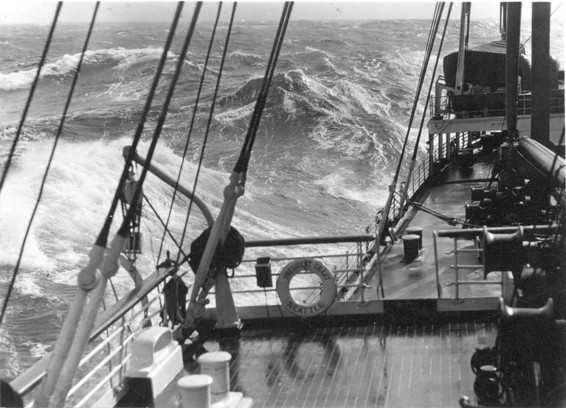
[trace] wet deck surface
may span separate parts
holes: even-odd
[[[259,328],[245,327],[240,336],[204,342],[205,351],[228,351],[232,356],[230,371],[231,390],[253,399],[253,407],[382,407],[425,408],[458,407],[460,398],[466,394],[476,404],[473,386],[475,377],[470,368],[470,359],[477,344],[494,345],[496,335],[495,320],[496,312],[480,312],[471,320],[466,313],[431,320],[426,313],[436,310],[437,286],[432,231],[459,228],[419,210],[408,225],[423,227],[423,248],[416,259],[408,263],[404,259],[403,244],[401,240],[385,249],[382,258],[385,299],[396,301],[384,303],[385,315],[370,323],[355,324],[348,320],[348,324],[303,323],[296,321],[283,327]],[[423,205],[448,217],[464,219],[464,204],[470,201],[470,186],[484,184],[489,175],[491,165],[477,162],[472,173],[449,172],[444,183],[433,187]],[[440,284],[443,299],[454,296],[452,268],[454,243],[449,239],[438,242]],[[463,287],[460,295],[465,297],[493,296],[492,291],[500,291],[500,285]],[[462,271],[461,278],[483,280],[483,268]],[[198,363],[189,363],[185,369],[191,373],[198,373]],[[462,263],[479,263],[475,253],[467,259],[460,259]],[[376,289],[366,291],[366,300],[377,298]],[[473,241],[459,241],[459,247],[473,246]],[[369,284],[375,289],[378,285],[375,280]]]
[[[453,226],[435,216],[423,211],[418,211],[408,226],[418,226],[423,228],[423,246],[417,258],[410,262],[405,262],[403,243],[401,239],[385,249],[381,258],[385,299],[426,299],[438,297],[433,236],[433,230],[462,229],[461,225]],[[465,212],[465,204],[471,202],[471,186],[484,185],[492,166],[486,162],[475,163],[472,173],[463,173],[459,170],[449,171],[443,184],[435,185],[422,205],[436,213],[463,221]],[[454,272],[450,265],[454,263],[454,241],[450,239],[438,239],[437,244],[441,298],[454,298]],[[460,296],[466,297],[499,296],[501,285],[483,285],[481,286],[460,286]],[[460,270],[460,280],[483,280],[483,268],[479,267],[476,269]],[[460,257],[459,264],[480,264],[476,254],[467,254]],[[473,241],[459,241],[459,248],[473,248]],[[375,291],[367,291],[369,298],[377,298]],[[497,281],[501,278],[492,273],[488,279]],[[377,275],[371,283],[371,287],[377,287]]]
[[[457,407],[460,396],[467,395],[475,402],[473,390],[474,376],[470,368],[470,358],[478,342],[484,341],[492,347],[496,334],[492,317],[487,315],[473,320],[438,324],[421,324],[373,323],[355,326],[309,327],[244,330],[240,337],[204,343],[207,351],[227,350],[232,356],[230,371],[231,390],[243,392],[244,396],[252,398],[256,407]],[[198,372],[197,364],[190,364],[186,369],[193,373]]]

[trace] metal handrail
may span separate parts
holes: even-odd
[[[459,264],[458,253],[483,253],[482,249],[478,247],[471,249],[458,249],[458,241],[459,239],[476,241],[483,238],[484,228],[475,228],[473,229],[459,229],[436,231],[433,232],[433,237],[435,261],[435,273],[437,282],[438,298],[442,298],[442,293],[440,283],[440,275],[437,242],[438,238],[449,238],[454,240],[454,263],[449,266],[454,270],[455,281],[451,284],[455,285],[455,295],[454,300],[459,302],[459,285],[487,285],[496,284],[501,285],[502,289],[501,295],[504,297],[505,286],[507,283],[507,273],[501,272],[501,279],[496,281],[482,280],[475,281],[461,280],[459,276],[460,269],[485,269],[485,264]],[[525,240],[531,240],[535,239],[535,234],[545,234],[556,230],[556,225],[533,225],[529,226],[522,226],[523,234]],[[512,233],[516,231],[518,227],[492,227],[487,230],[493,233]]]
[[[87,362],[95,358],[99,359],[94,366],[87,369],[83,374],[79,380],[75,382],[68,394],[68,399],[76,394],[81,399],[81,403],[76,405],[82,405],[87,403],[90,398],[94,397],[95,393],[91,390],[94,386],[97,391],[109,384],[116,375],[123,376],[127,367],[127,363],[131,358],[131,354],[129,351],[129,345],[141,331],[144,328],[142,322],[145,317],[138,322],[137,328],[132,328],[131,320],[129,327],[131,331],[128,336],[117,342],[111,341],[127,328],[122,324],[110,333],[106,339],[100,344],[88,353],[81,361],[80,366],[85,367]],[[149,308],[149,305],[142,305],[141,310],[135,312],[132,318],[140,317],[145,309]],[[118,361],[116,361],[116,367],[108,367],[107,363],[111,361],[118,356]],[[106,372],[107,369],[109,371],[102,379],[96,378],[97,374]],[[155,315],[162,312],[161,308],[153,314]],[[112,345],[107,350],[106,345]],[[84,391],[91,391],[84,395]],[[153,300],[151,304],[156,303]]]
[[[310,237],[287,238],[264,240],[254,240],[246,241],[246,248],[255,247],[263,247],[286,246],[304,245],[323,244],[329,243],[333,244],[338,243],[352,243],[361,241],[366,242],[375,240],[375,236],[371,234],[362,234],[358,235],[334,236]]]
[[[128,354],[127,357],[122,360],[122,363],[116,366],[100,381],[77,403],[76,402],[75,407],[82,407],[104,386],[117,374],[125,369],[127,362],[131,359],[131,354]]]
[[[129,312],[141,304],[142,306],[141,310],[134,313],[133,318],[141,317],[140,315],[150,308],[156,302],[159,295],[159,285],[164,282],[168,275],[168,270],[159,270],[144,280],[143,285],[138,289],[134,289],[100,315],[89,340],[91,345],[103,333],[109,329]],[[11,385],[20,395],[25,396],[35,388],[44,376],[51,353],[49,353],[12,381]],[[161,312],[161,306],[149,316],[141,318],[138,326],[141,328],[145,319],[155,316]],[[144,305],[144,298],[149,295],[154,293],[158,291],[151,301]],[[85,359],[90,359],[92,356],[88,355],[80,360],[83,365]],[[102,346],[99,353],[103,352]]]
[[[330,268],[335,277],[338,290],[359,287],[365,288],[360,282],[364,280],[364,267],[359,261],[369,253],[363,251],[361,244],[365,242],[370,242],[375,240],[375,236],[367,234],[362,235],[355,235],[347,237],[327,237],[297,238],[270,240],[254,241],[246,242],[246,247],[248,246],[256,248],[260,247],[265,250],[271,247],[281,246],[304,245],[314,245],[322,243],[327,243],[341,244],[353,243],[357,246],[347,248],[349,250],[335,253],[321,255],[293,256],[284,256],[269,258],[272,263],[280,263],[307,258],[309,259],[332,260],[332,264]],[[253,289],[248,287],[245,289],[232,289],[235,299],[236,307],[238,302],[236,295],[264,292],[275,292],[275,289],[271,288]],[[251,279],[255,277],[255,274],[248,273],[243,275],[235,274],[232,280],[236,281],[244,279]],[[320,286],[302,286],[291,288],[291,291],[302,290],[318,290]],[[242,260],[242,264],[249,264],[257,262],[257,258],[248,258]],[[356,283],[347,282],[352,274],[357,274]],[[353,257],[357,260],[351,266],[349,260]],[[281,273],[275,272],[271,275],[276,278]]]
[[[506,281],[506,274],[502,272],[501,275],[501,279],[497,281],[479,280],[461,280],[459,273],[461,269],[484,269],[484,264],[459,264],[459,253],[470,253],[474,252],[480,254],[484,252],[481,248],[469,249],[458,249],[458,240],[464,238],[468,234],[450,234],[449,238],[453,239],[454,247],[453,251],[454,255],[454,263],[449,266],[454,272],[454,280],[451,284],[455,286],[455,294],[453,300],[457,302],[461,300],[459,292],[461,285],[492,285],[494,284],[501,285],[501,296],[503,296],[504,288]],[[437,281],[438,299],[442,298],[442,293],[440,281],[440,274],[438,256],[437,239],[440,237],[446,237],[445,231],[438,232],[434,230],[433,235],[435,262],[435,274]],[[455,230],[461,232],[470,230]],[[470,239],[468,235],[468,240]]]
[[[441,117],[445,120],[449,119],[451,115],[456,114],[452,106],[452,101],[450,91],[454,92],[454,88],[446,85],[444,76],[438,76],[436,83],[436,89],[435,102],[430,109],[430,116],[434,119]],[[549,106],[551,113],[564,113],[564,89],[554,89],[549,91],[550,97],[550,101]],[[531,91],[519,93],[518,97],[517,106],[519,115],[531,115],[532,94]],[[464,110],[468,116],[505,116],[505,108],[503,105],[501,108],[493,109],[484,108],[477,110]],[[497,94],[506,94],[503,92],[497,92]],[[492,95],[493,93],[483,94],[486,95]]]
[[[131,357],[128,345],[143,328],[144,322],[160,314],[163,310],[162,304],[157,303],[161,295],[160,290],[161,285],[169,275],[167,270],[159,270],[143,281],[142,287],[133,290],[101,314],[90,338],[91,349],[81,358],[76,380],[69,394],[73,404],[88,405],[89,399],[101,392],[115,379],[125,374],[126,363]],[[43,377],[49,356],[47,355],[10,384],[27,399],[34,397],[31,392]],[[364,272],[357,267],[358,262],[351,263],[349,268],[343,267],[339,261],[343,259],[361,258],[364,254],[356,249],[316,257],[333,259],[335,276],[345,276],[350,273],[358,273],[363,280]],[[335,241],[341,244],[355,243],[355,248],[361,248],[361,243],[374,241],[375,236],[366,234],[357,236],[352,236],[348,239],[341,237],[306,238],[298,241],[305,242]],[[362,287],[360,283],[342,282],[339,287],[346,288]],[[296,290],[305,289],[315,291],[320,288],[306,284]],[[262,289],[252,289],[245,291],[234,291],[234,293],[248,293],[264,291]],[[279,245],[288,245],[297,238],[286,240],[279,240]],[[129,313],[127,326],[120,321]],[[276,262],[283,262],[293,257],[282,258]],[[148,302],[142,301],[146,296],[151,296]],[[127,336],[120,335],[126,330],[130,331]],[[96,341],[108,331],[101,342]],[[245,275],[248,280],[252,275]],[[112,360],[112,365],[107,364]]]
[[[80,360],[80,378],[74,385],[70,394],[80,404],[84,404],[117,376],[125,374],[126,362],[131,358],[127,345],[143,327],[144,323],[163,312],[163,306],[156,303],[161,295],[160,288],[170,274],[165,270],[158,270],[144,281],[141,287],[130,292],[100,315],[89,340],[91,345],[106,331],[111,329],[105,339]],[[248,241],[246,246],[251,247],[270,246],[311,245],[334,243],[339,244],[353,244],[345,253],[320,255],[315,258],[342,259],[342,264],[336,261],[333,270],[339,280],[338,285],[340,289],[358,288],[361,292],[362,302],[364,297],[366,272],[378,266],[375,257],[379,249],[376,236],[371,233],[344,237],[317,237],[254,241]],[[31,392],[44,376],[50,354],[43,358],[11,382],[12,387],[27,399],[31,397]],[[412,195],[430,178],[428,163],[426,157],[418,166],[412,178]],[[119,338],[127,327],[118,321],[128,313],[133,313],[127,321],[135,326],[129,335]],[[395,200],[395,211],[396,217],[403,210]],[[151,302],[142,305],[142,299],[151,295]],[[290,257],[272,259],[278,262],[297,258]],[[365,265],[361,260],[369,254],[372,256]],[[260,292],[264,289],[252,289],[241,293]],[[243,278],[251,279],[254,275],[244,275]],[[101,378],[96,378],[99,373],[107,373]],[[94,389],[91,382],[95,380],[98,381]],[[318,288],[305,286],[308,290]],[[370,249],[371,242],[374,242],[374,247]],[[350,280],[352,276],[356,277],[355,281]],[[118,329],[112,327],[119,323]],[[252,262],[255,260],[246,260],[243,262]],[[362,250],[365,243],[366,251]],[[353,256],[355,261],[351,262]],[[107,364],[111,360],[111,365]]]

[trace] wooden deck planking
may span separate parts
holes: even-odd
[[[463,394],[473,398],[473,377],[469,362],[479,339],[485,337],[488,344],[493,345],[496,333],[493,323],[475,322],[451,322],[443,325],[419,324],[400,325],[388,323],[351,326],[317,327],[310,330],[278,329],[244,330],[239,338],[233,338],[231,345],[225,338],[221,343],[211,340],[205,343],[206,350],[226,350],[233,355],[230,368],[232,390],[241,392],[254,400],[254,407],[388,407],[455,407]],[[193,363],[187,370],[191,372],[198,372]]]
[[[388,407],[455,407],[461,395],[468,395],[474,403],[473,383],[474,379],[469,362],[475,347],[482,338],[491,346],[495,338],[494,324],[481,321],[452,321],[442,324],[408,323],[399,315],[389,323],[360,324],[305,327],[268,328],[244,330],[238,340],[209,341],[205,345],[208,350],[227,350],[234,356],[231,365],[231,389],[254,399],[254,407]],[[409,224],[424,227],[423,247],[417,259],[407,264],[403,259],[403,245],[401,241],[385,249],[383,260],[385,299],[435,299],[437,295],[432,230],[456,228],[424,212],[418,212]],[[470,186],[476,183],[461,179],[461,175],[457,172],[449,174],[448,183],[433,187],[424,205],[450,217],[463,218],[465,201],[469,201]],[[455,273],[449,266],[453,261],[453,240],[439,240],[438,250],[443,297],[454,297],[454,286],[449,285]],[[460,287],[461,297],[492,296],[493,290],[486,286]],[[425,316],[424,304],[402,303],[400,311],[408,308],[414,315]],[[482,270],[461,270],[461,279],[483,279]],[[473,178],[486,177],[489,166],[475,164]],[[462,254],[461,263],[474,263],[475,254]],[[459,248],[473,245],[472,241],[459,241]],[[375,298],[375,291],[368,291],[366,298]],[[389,315],[397,309],[387,307]]]

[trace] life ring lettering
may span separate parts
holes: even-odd
[[[337,294],[337,286],[333,274],[319,261],[311,259],[301,259],[290,262],[282,269],[279,275],[276,285],[277,293],[284,308],[293,314],[298,316],[305,317],[315,316],[320,314],[327,310],[333,303]],[[321,281],[321,289],[320,298],[317,303],[309,304],[300,304],[295,301],[290,292],[290,282],[295,275],[303,271],[307,273],[312,273],[317,275]]]

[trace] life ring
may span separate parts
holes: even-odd
[[[333,274],[321,262],[311,259],[300,259],[291,262],[282,269],[279,275],[276,285],[276,290],[283,307],[293,314],[302,317],[309,317],[319,315],[328,309],[333,303],[337,294],[337,286]],[[321,289],[320,298],[317,303],[309,304],[298,304],[290,294],[290,283],[293,277],[300,272],[313,273],[317,275],[321,281]]]

